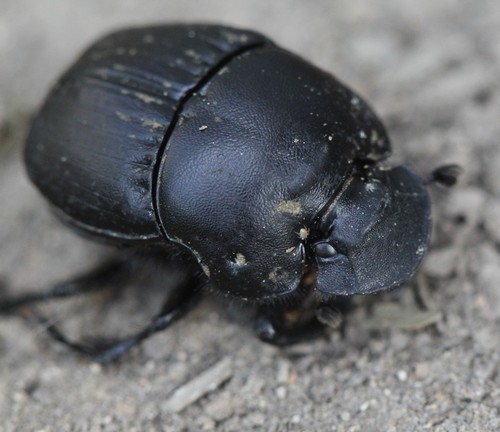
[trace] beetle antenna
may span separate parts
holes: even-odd
[[[446,165],[440,166],[433,170],[431,174],[426,183],[427,184],[437,183],[444,186],[449,187],[455,185],[462,170],[460,166],[456,164],[450,164]]]

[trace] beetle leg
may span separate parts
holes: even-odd
[[[87,293],[108,287],[109,283],[125,276],[125,270],[128,268],[126,260],[116,258],[108,261],[88,273],[74,279],[57,284],[47,290],[38,292],[30,292],[16,296],[4,298],[0,298],[0,313],[4,314],[12,312],[22,307],[35,303],[45,301],[52,299],[68,297]]]
[[[177,286],[172,293],[170,293],[160,312],[154,317],[148,325],[136,333],[118,340],[110,342],[96,341],[92,344],[87,345],[69,340],[65,335],[61,333],[55,325],[49,323],[44,319],[48,331],[50,335],[60,342],[77,352],[91,357],[95,362],[103,364],[109,363],[119,359],[122,356],[145,339],[156,333],[165,329],[189,312],[198,301],[200,297],[202,287],[205,283],[205,278],[197,274]]]
[[[294,313],[294,311],[276,309],[276,308],[265,307],[260,309],[255,324],[255,330],[258,337],[263,341],[272,345],[283,346],[289,345],[320,336],[324,334],[325,326],[314,317],[306,321],[299,324],[291,324],[289,315]]]
[[[343,334],[345,323],[343,316],[352,309],[352,303],[349,297],[338,297],[331,301],[321,302],[315,306],[311,305],[305,310],[298,309],[296,310],[277,307],[265,306],[260,308],[255,323],[255,330],[258,336],[262,341],[279,346],[285,346],[320,336],[325,335],[328,328],[336,330]]]

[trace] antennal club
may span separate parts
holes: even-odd
[[[427,182],[427,184],[436,183],[448,187],[455,185],[462,170],[460,166],[456,164],[450,164],[438,167],[432,172],[430,177]]]

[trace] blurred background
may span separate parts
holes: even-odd
[[[394,161],[405,161],[424,176],[439,164],[456,162],[464,169],[459,185],[450,191],[433,188],[435,224],[431,250],[416,281],[418,302],[410,285],[379,300],[379,306],[360,308],[347,319],[346,334],[332,333],[328,341],[320,340],[281,350],[256,341],[250,329],[225,317],[224,308],[209,300],[169,332],[158,335],[118,365],[103,369],[54,346],[38,325],[16,318],[0,319],[0,431],[65,430],[311,430],[350,431],[373,430],[499,430],[500,262],[500,148],[500,2],[492,0],[278,0],[204,1],[182,0],[0,0],[0,278],[10,290],[42,287],[96,264],[108,251],[62,229],[26,178],[21,159],[22,144],[32,117],[56,79],[87,46],[102,35],[123,27],[173,22],[213,22],[256,30],[329,72],[364,96],[386,123],[394,145]],[[176,390],[222,361],[227,373],[207,395],[175,413],[168,404]],[[143,291],[113,323],[124,330],[146,318],[137,314],[146,302],[156,304],[161,296],[147,300]],[[54,321],[72,318],[53,308]],[[74,328],[86,326],[88,321],[76,318]]]

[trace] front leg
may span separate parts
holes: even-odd
[[[259,309],[255,323],[255,330],[258,337],[264,342],[279,346],[284,346],[300,342],[321,336],[326,336],[327,328],[342,330],[344,322],[342,311],[347,311],[350,307],[350,301],[344,299],[337,306],[330,302],[324,303],[320,303],[313,307],[284,308],[281,306],[264,306]]]
[[[259,309],[255,322],[255,331],[258,337],[263,341],[270,344],[278,346],[285,346],[301,342],[312,338],[316,338],[325,334],[325,326],[314,316],[306,317],[300,314],[301,312],[296,309],[285,309],[281,307],[264,306]]]

